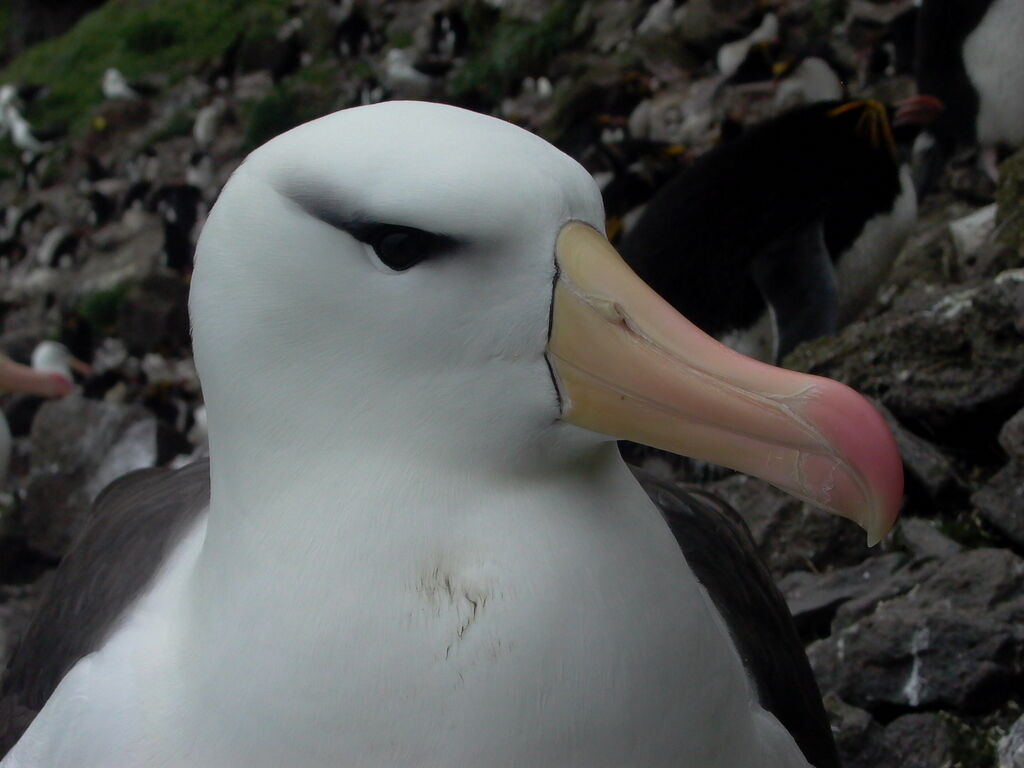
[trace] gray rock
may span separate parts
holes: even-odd
[[[900,768],[893,760],[885,740],[884,728],[865,710],[849,705],[833,693],[824,696],[824,703],[843,768]]]
[[[999,433],[999,444],[1011,459],[1024,464],[1024,409],[1021,409],[1002,426]]]
[[[21,518],[29,544],[34,550],[51,557],[61,557],[87,520],[90,504],[109,482],[132,470],[154,465],[157,454],[157,425],[155,417],[142,407],[92,401],[73,396],[43,404],[33,423],[32,436],[31,473]]]
[[[876,401],[875,405],[881,411],[894,435],[908,478],[925,491],[931,504],[938,502],[953,504],[963,493],[963,487],[957,475],[951,459],[932,443],[906,429],[883,404]]]
[[[978,278],[993,277],[1006,270],[1019,266],[1020,258],[1014,249],[998,242],[990,241],[983,244],[976,250],[960,258],[957,264],[961,280],[966,281]]]
[[[961,552],[942,561],[939,567],[926,576],[919,578],[920,586],[906,597],[911,605],[926,607],[942,603],[953,609],[988,613],[1002,605],[1009,604],[1024,593],[1024,559],[1005,549],[979,548]]]
[[[179,348],[188,346],[190,329],[187,310],[188,286],[176,277],[169,275],[154,275],[129,290],[119,307],[118,320],[119,335],[130,350],[148,351],[164,347]]]
[[[903,0],[882,5],[864,0],[851,0],[847,13],[850,18],[868,21],[880,25],[889,24],[895,18],[912,6],[907,0]]]
[[[153,273],[159,265],[163,247],[163,233],[159,218],[151,214],[131,209],[120,221],[113,223],[96,233],[92,241],[93,249],[87,261],[75,278],[73,292],[75,296],[84,298],[96,293],[110,290],[124,283],[138,281]]]
[[[581,8],[577,23],[584,26],[592,26],[593,30],[591,43],[595,49],[603,53],[608,53],[627,47],[629,43],[623,34],[623,30],[635,28],[643,17],[643,9],[628,0],[603,0],[599,2],[586,4]]]
[[[687,3],[676,20],[676,26],[674,32],[681,39],[689,43],[705,43],[721,36],[729,24],[729,18],[716,12],[715,6],[718,4],[713,0],[695,0]]]
[[[1000,740],[998,747],[998,768],[1024,768],[1024,715],[1013,724],[1005,737]]]
[[[996,529],[1016,547],[1024,549],[1024,464],[1012,461],[995,475],[980,489],[971,496],[971,502],[981,517]]]
[[[804,345],[786,360],[790,367],[838,379],[867,395],[879,399],[898,419],[919,434],[926,434],[942,449],[976,462],[1003,455],[994,438],[1000,426],[1024,405],[1024,336],[1015,323],[1024,311],[1024,282],[1005,272],[997,278],[971,286],[939,289],[925,284],[899,297],[888,312],[847,327],[839,336]]]
[[[973,163],[960,164],[955,158],[947,170],[947,178],[950,191],[958,197],[979,205],[991,204],[995,199],[997,192],[997,186],[984,170]]]
[[[823,570],[857,564],[873,553],[866,545],[864,531],[849,521],[826,513],[801,502],[760,480],[742,475],[736,475],[707,485],[710,491],[722,497],[741,514],[750,529],[760,555],[775,578],[796,570]]]
[[[274,91],[273,78],[268,70],[262,69],[254,72],[243,73],[236,79],[235,94],[238,103],[254,102],[264,98]]]
[[[945,608],[912,609],[884,604],[875,613],[826,640],[813,644],[807,652],[820,684],[825,690],[834,690],[845,700],[869,710],[888,706],[920,708],[950,707],[973,712],[983,711],[1003,701],[1015,688],[1014,681],[1019,670],[1020,643],[1010,628],[993,618],[949,610]]]
[[[960,544],[941,533],[932,522],[921,518],[905,517],[900,519],[896,531],[896,537],[900,544],[915,558],[945,557],[956,553],[964,549]]]
[[[833,631],[846,627],[871,614],[882,601],[889,600],[908,594],[940,570],[943,566],[943,562],[932,558],[912,560],[888,579],[880,580],[875,588],[863,594],[843,602],[836,610],[833,620]]]
[[[1024,649],[1024,633],[1019,620],[1024,614],[1024,561],[1007,550],[979,549],[958,553],[942,561],[930,561],[933,570],[917,587],[894,599],[879,602],[872,613],[840,629],[828,639],[814,643],[807,652],[823,690],[835,691],[844,701],[871,710],[881,707],[952,708],[969,712],[983,711],[998,704],[1014,691]]]
[[[838,607],[850,599],[876,593],[882,585],[890,581],[897,570],[907,562],[907,556],[901,553],[893,553],[877,557],[873,557],[860,564],[829,573],[819,574],[803,571],[790,573],[780,579],[778,585],[786,600],[798,629],[803,637],[826,634],[822,630],[830,624]]]
[[[948,223],[957,254],[961,262],[975,253],[991,238],[995,229],[996,207],[994,203]]]
[[[956,200],[947,199],[939,206],[934,199],[932,204],[919,210],[918,222],[899,254],[883,289],[883,296],[887,297],[886,303],[893,298],[909,290],[918,290],[922,284],[947,284],[957,275],[955,249],[948,228],[948,222],[955,217],[965,215],[972,208]]]
[[[934,713],[912,713],[897,718],[886,726],[883,741],[899,768],[940,768],[953,765],[953,741],[947,724],[942,717]]]

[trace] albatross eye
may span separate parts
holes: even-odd
[[[408,231],[388,231],[373,244],[373,248],[382,262],[393,270],[400,271],[410,268],[420,262],[426,255],[416,234]]]
[[[455,243],[452,238],[406,226],[374,223],[350,227],[350,231],[360,240],[370,246],[384,265],[395,271],[404,271],[429,258],[450,249]]]

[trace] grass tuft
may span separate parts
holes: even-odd
[[[32,108],[28,116],[34,124],[65,123],[77,134],[87,130],[95,107],[103,100],[100,85],[102,74],[107,67],[117,67],[129,78],[158,77],[172,83],[220,56],[238,35],[247,30],[276,23],[284,18],[287,0],[163,0],[141,3],[136,0],[111,0],[85,16],[66,34],[35,46],[17,57],[0,71],[0,82],[25,82],[45,84],[50,87],[50,95]]]
[[[83,297],[78,306],[77,315],[90,324],[94,330],[101,332],[110,332],[116,325],[120,308],[132,284],[126,282],[109,289],[97,292]]]
[[[538,23],[534,23],[521,19],[498,19],[489,25],[487,16],[473,17],[474,27],[480,27],[479,41],[466,64],[452,80],[453,95],[462,96],[477,93],[495,102],[504,94],[517,92],[520,80],[526,76],[543,74],[549,62],[576,39],[575,21],[582,5],[582,0],[557,0]]]

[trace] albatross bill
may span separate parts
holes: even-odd
[[[729,467],[762,478],[800,498],[858,522],[867,532],[870,545],[878,542],[894,524],[902,497],[902,470],[895,441],[881,416],[863,397],[835,381],[773,367],[738,354],[698,330],[634,275],[603,236],[585,224],[575,222],[565,225],[556,244],[559,275],[555,288],[549,357],[560,385],[566,419],[579,426]]]

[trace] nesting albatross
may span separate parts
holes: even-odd
[[[892,525],[901,494],[900,465],[891,436],[871,405],[840,384],[749,361],[701,334],[631,273],[599,232],[604,219],[599,191],[583,168],[539,138],[496,119],[440,105],[396,101],[335,113],[282,135],[252,154],[228,182],[200,237],[191,296],[195,357],[207,402],[211,461],[205,466],[127,476],[98,499],[96,523],[68,559],[9,673],[7,694],[43,707],[1,766],[139,766],[684,766],[690,768],[802,768],[836,764],[813,681],[778,594],[738,539],[707,538],[723,555],[692,559],[688,518],[728,519],[666,486],[654,487],[664,515],[621,461],[612,437],[638,440],[750,472],[861,524],[875,540]],[[130,525],[140,511],[158,530],[144,535]],[[773,637],[772,662],[752,657]],[[77,578],[101,562],[106,572]]]

